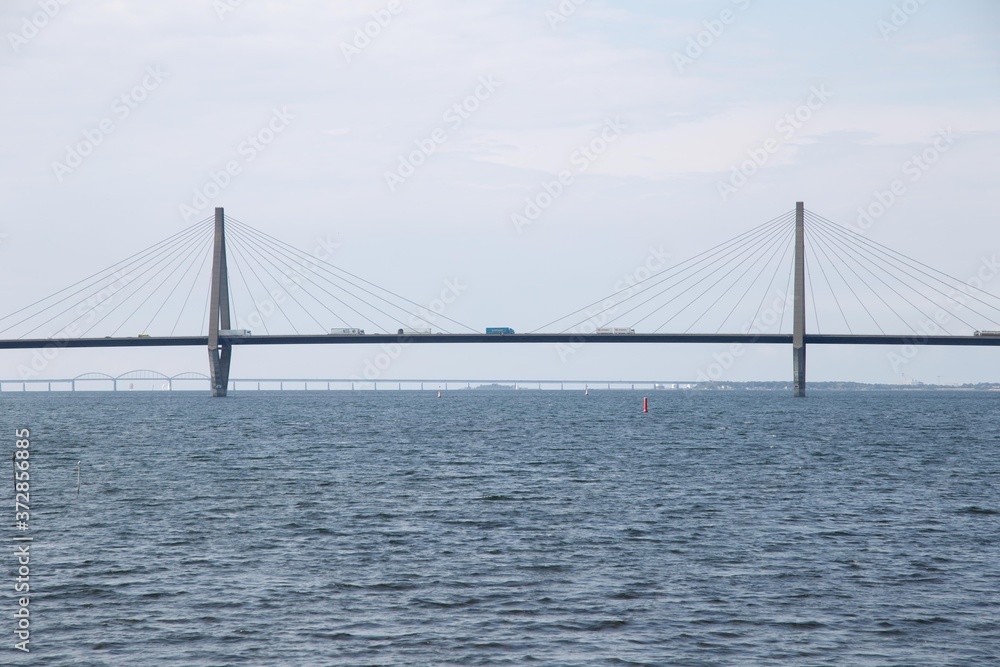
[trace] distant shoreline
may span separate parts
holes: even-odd
[[[453,380],[390,380],[364,381],[306,379],[236,380],[230,391],[236,393],[265,392],[313,392],[344,391],[389,392],[401,391],[418,392],[461,391],[484,392],[535,391],[604,392],[614,391],[672,392],[763,391],[792,392],[792,383],[783,381],[696,382],[540,380],[501,380],[479,381]],[[27,383],[27,390],[17,381],[2,383],[1,395],[63,393],[111,394],[120,393],[197,393],[209,391],[197,381],[175,381],[169,386],[160,380],[119,381],[118,389],[85,385],[72,388],[69,381],[36,381]],[[862,383],[856,382],[819,381],[808,383],[807,392],[869,392],[880,391],[937,392],[981,392],[1000,391],[1000,383],[968,383],[959,385]]]

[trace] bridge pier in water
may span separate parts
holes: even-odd
[[[226,397],[228,389],[232,354],[232,344],[219,342],[219,331],[231,329],[231,322],[225,241],[224,208],[215,208],[215,231],[209,319],[208,349],[211,384],[213,397]]]
[[[795,230],[794,285],[793,351],[793,397],[806,397],[806,356],[805,333],[806,324],[805,295],[804,209],[804,202],[797,202],[796,207]]]

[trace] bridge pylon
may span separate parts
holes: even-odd
[[[232,354],[232,344],[219,341],[219,331],[231,329],[231,320],[225,238],[225,221],[224,208],[215,208],[215,228],[213,262],[211,283],[208,340],[208,351],[212,393],[212,397],[226,397],[228,388]]]
[[[806,354],[805,333],[806,325],[805,290],[804,202],[796,202],[795,231],[794,282],[793,351],[793,397],[806,397]]]

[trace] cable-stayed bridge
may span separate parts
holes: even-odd
[[[195,346],[207,348],[212,395],[225,396],[229,388],[233,348],[250,345],[465,344],[791,344],[794,393],[806,395],[806,349],[810,344],[1000,346],[1000,297],[877,243],[809,211],[799,201],[796,208],[719,245],[527,332],[467,326],[226,215],[224,210],[124,260],[0,318],[0,349],[86,348]]]

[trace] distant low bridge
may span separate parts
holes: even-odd
[[[699,385],[698,381],[668,380],[611,380],[479,379],[441,379],[285,378],[230,378],[229,391],[270,389],[285,390],[404,390],[443,390],[488,387],[523,389],[588,389],[625,390],[687,388]],[[98,391],[106,388],[115,392],[133,388],[136,382],[148,387],[173,390],[176,383],[210,383],[211,377],[200,373],[190,372],[170,376],[156,371],[138,370],[115,376],[102,373],[86,373],[73,378],[31,379],[0,379],[0,392],[15,392],[40,391]]]

